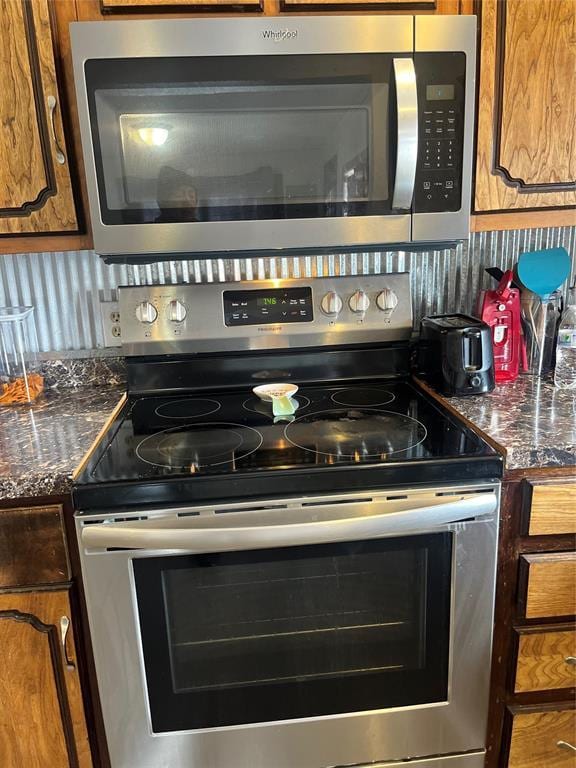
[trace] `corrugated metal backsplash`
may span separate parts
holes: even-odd
[[[365,274],[410,271],[416,328],[422,315],[445,312],[472,311],[479,289],[495,283],[484,271],[486,266],[511,267],[521,252],[563,245],[572,256],[572,282],[576,271],[576,227],[562,227],[471,234],[470,241],[455,248],[421,253],[393,252],[336,256],[171,262],[142,266],[108,266],[91,251],[22,254],[0,256],[0,306],[32,304],[36,307],[36,320],[40,346],[43,352],[71,352],[100,350],[104,344],[99,305],[118,285],[172,283],[202,283],[275,278]]]

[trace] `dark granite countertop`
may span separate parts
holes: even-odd
[[[65,494],[70,491],[72,473],[90,447],[124,391],[124,386],[119,384],[108,384],[82,387],[78,389],[48,390],[34,406],[0,406],[0,500],[31,496],[41,496]]]
[[[576,467],[576,391],[556,389],[550,379],[541,379],[521,375],[514,383],[497,386],[493,392],[485,395],[449,398],[450,405],[506,450],[506,470],[516,469],[567,466]]]

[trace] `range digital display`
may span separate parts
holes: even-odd
[[[312,290],[308,287],[261,290],[224,291],[223,297],[225,322],[226,326],[232,326],[313,322]]]

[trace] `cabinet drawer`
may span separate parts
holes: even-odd
[[[576,629],[564,625],[562,629],[540,628],[521,631],[519,635],[515,685],[514,691],[518,693],[522,692],[568,688],[576,685]]]
[[[572,710],[522,713],[514,714],[511,740],[508,764],[508,768],[574,768],[575,762],[575,752],[567,745],[574,745],[576,729],[576,712]],[[559,747],[558,742],[564,742]]]
[[[70,580],[70,571],[66,546],[61,505],[49,505],[34,507],[23,507],[0,510],[0,588],[12,587],[39,586],[64,582]]]
[[[576,611],[576,553],[571,551],[566,553],[529,554],[520,556],[520,584],[519,599],[520,607],[527,619],[574,615]]]
[[[576,483],[566,483],[562,484],[530,485],[528,520],[526,525],[528,535],[551,535],[576,533]]]

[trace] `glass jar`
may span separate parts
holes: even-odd
[[[525,291],[522,306],[522,321],[527,363],[525,374],[539,376],[548,373],[553,369],[556,344],[557,331],[562,309],[562,296],[557,290],[544,300],[531,292]]]
[[[32,306],[0,307],[0,405],[25,404],[33,402],[43,391],[44,381],[39,368],[38,351],[38,344]]]

